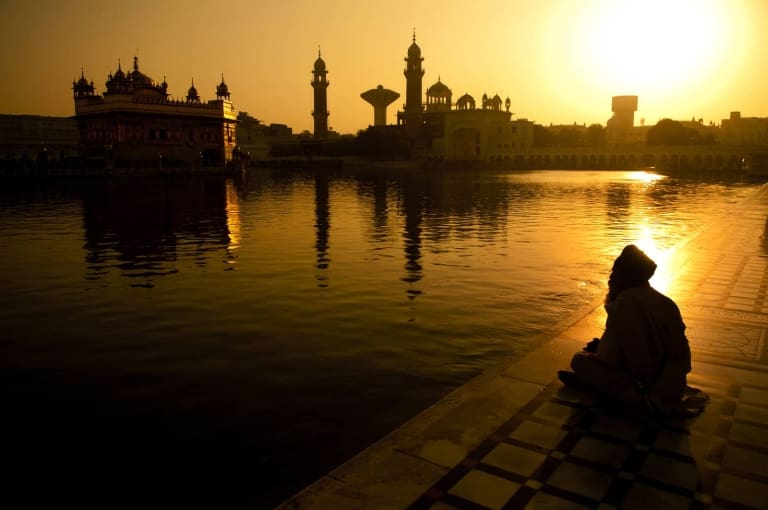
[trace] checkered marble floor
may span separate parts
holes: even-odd
[[[701,375],[690,377],[710,394],[711,400],[705,412],[699,417],[658,419],[629,411],[618,411],[604,406],[587,394],[563,387],[559,382],[551,383],[541,395],[523,408],[412,505],[411,509],[614,508],[768,508],[768,386],[732,384],[714,377]]]

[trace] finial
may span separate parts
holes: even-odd
[[[121,61],[119,57],[118,60],[118,70],[121,71]]]
[[[138,57],[136,54],[134,57],[134,70],[138,71]]]
[[[413,34],[412,39],[414,44],[416,41],[416,35],[415,26],[413,29]]]
[[[321,49],[319,44],[318,46],[318,58],[322,57],[321,56]]]

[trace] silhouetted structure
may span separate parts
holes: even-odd
[[[321,57],[320,51],[318,51],[318,57],[314,63],[313,74],[313,80],[311,84],[314,90],[314,109],[312,113],[314,120],[314,136],[317,138],[326,138],[328,135],[328,119],[329,113],[327,109],[327,90],[329,83],[326,76],[328,72],[325,63]]]
[[[278,143],[292,142],[294,139],[293,133],[291,128],[283,124],[264,124],[258,119],[251,116],[246,112],[240,111],[237,118],[238,122],[236,132],[237,147],[243,154],[252,160],[262,160],[268,157],[270,153],[272,145]]]
[[[624,96],[616,96],[612,97],[612,109],[613,115],[606,123],[606,133],[609,141],[615,143],[624,143],[636,141],[632,134],[638,134],[634,129],[634,114],[637,110],[638,104],[638,96],[630,95]]]
[[[422,79],[425,71],[422,68],[422,63],[421,50],[415,40],[415,31],[414,29],[413,42],[409,48],[405,59],[406,67],[403,74],[406,78],[406,101],[403,114],[398,113],[398,124],[404,123],[407,136],[411,138],[418,138],[422,133],[422,116],[423,112],[422,97]]]
[[[0,115],[0,168],[8,169],[42,165],[55,167],[69,164],[79,156],[79,136],[75,120],[70,117],[60,117],[29,115]]]
[[[768,119],[755,117],[742,117],[740,112],[736,111],[730,113],[730,118],[722,120],[720,132],[721,140],[724,144],[738,146],[768,146]]]
[[[371,104],[374,108],[374,126],[386,126],[386,110],[389,104],[390,104],[400,97],[399,93],[388,89],[384,89],[382,85],[378,85],[376,89],[371,89],[361,94],[362,99]]]
[[[134,57],[133,70],[125,74],[119,63],[117,73],[109,75],[103,96],[97,95],[92,81],[88,82],[82,73],[79,81],[73,83],[75,112],[83,156],[93,164],[123,167],[202,166],[222,166],[232,161],[235,144],[236,113],[230,100],[230,93],[223,77],[216,89],[216,99],[202,103],[193,82],[184,100],[169,99],[167,81],[158,84],[139,70],[138,58]]]
[[[407,64],[405,72],[407,92],[404,112],[398,112],[398,125],[404,125],[405,136],[413,141],[422,157],[432,160],[453,160],[493,162],[510,160],[515,153],[532,146],[533,140],[533,123],[524,119],[512,121],[511,101],[508,97],[504,102],[498,94],[491,97],[483,95],[481,107],[477,109],[475,99],[466,93],[453,105],[451,89],[438,78],[437,82],[428,88],[426,94],[426,105],[421,101],[423,69],[421,49],[416,45],[414,33],[413,41],[408,50]]]

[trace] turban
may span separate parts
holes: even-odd
[[[637,246],[630,244],[625,247],[614,263],[612,271],[622,275],[628,280],[636,282],[643,281],[648,281],[653,275],[657,267],[656,263],[641,250]]]

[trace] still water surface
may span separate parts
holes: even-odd
[[[0,193],[0,372],[3,407],[2,432],[6,462],[14,467],[13,495],[32,500],[69,500],[98,504],[110,501],[272,507],[487,367],[530,350],[564,320],[603,294],[609,265],[625,243],[637,242],[658,259],[755,190],[757,186],[732,182],[683,180],[629,172],[441,172],[317,174],[261,171],[240,180],[221,177],[5,182]]]

